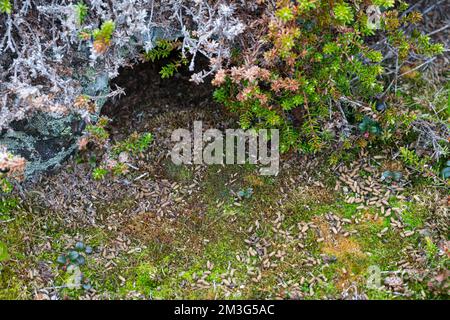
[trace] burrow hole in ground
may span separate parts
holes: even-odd
[[[110,126],[113,140],[119,140],[124,138],[132,132],[143,132],[149,127],[148,123],[156,117],[166,117],[167,121],[171,121],[176,123],[167,123],[167,127],[175,128],[175,127],[191,129],[194,121],[203,120],[204,114],[208,114],[209,120],[222,118],[226,116],[223,107],[213,101],[214,88],[210,83],[211,79],[207,79],[201,84],[196,84],[189,80],[192,74],[187,67],[182,67],[171,78],[162,79],[160,72],[164,65],[170,62],[173,57],[157,61],[141,63],[121,69],[118,76],[110,83],[113,89],[117,86],[124,89],[125,94],[119,97],[111,98],[102,109],[101,115],[106,116],[111,119]],[[208,66],[207,58],[199,57],[196,62],[196,71],[204,69]],[[187,112],[191,117],[185,117]]]

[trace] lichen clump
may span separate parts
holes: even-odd
[[[120,67],[128,66],[141,61],[144,54],[154,49],[158,39],[181,38],[183,55],[192,58],[190,69],[194,71],[194,62],[198,52],[212,59],[211,70],[201,70],[194,74],[193,79],[199,81],[218,69],[222,62],[231,55],[231,43],[245,30],[245,25],[237,15],[238,6],[228,4],[224,1],[201,1],[185,0],[153,1],[133,0],[108,2],[100,0],[82,1],[57,1],[1,0],[0,5],[0,63],[0,91],[1,101],[0,128],[6,128],[11,121],[22,119],[30,112],[42,111],[62,114],[72,112],[78,113],[89,121],[93,109],[82,109],[75,107],[84,90],[83,82],[88,82],[103,74],[107,74],[109,79],[117,77]],[[243,1],[238,10],[255,10],[249,1]],[[93,102],[101,101],[106,96],[89,96]],[[122,92],[119,87],[107,96],[113,96]]]

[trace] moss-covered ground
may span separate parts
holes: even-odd
[[[361,298],[378,299],[447,298],[442,282],[438,283],[448,266],[448,242],[433,230],[426,229],[426,222],[433,219],[436,207],[428,204],[439,191],[409,188],[406,192],[408,200],[391,200],[390,207],[400,208],[405,230],[414,232],[410,237],[390,228],[390,219],[378,213],[379,208],[358,209],[358,205],[345,203],[340,191],[332,189],[336,176],[330,172],[320,172],[319,177],[331,185],[291,182],[288,174],[270,178],[258,176],[254,168],[237,166],[217,167],[208,167],[199,195],[203,204],[200,211],[196,210],[175,219],[157,218],[151,211],[124,218],[116,226],[100,225],[77,229],[66,225],[63,212],[51,212],[35,203],[9,198],[3,200],[0,236],[2,251],[0,266],[0,299],[93,298],[207,299],[222,298],[232,299],[297,298],[307,299],[324,298]],[[68,288],[66,283],[71,274],[57,263],[58,256],[68,251],[76,241],[81,241],[94,249],[80,269],[92,288]],[[174,181],[190,180],[191,174],[188,167],[177,167],[167,163],[167,176]],[[118,214],[126,210],[127,202],[118,198],[116,203],[108,204],[110,214]],[[237,191],[251,187],[254,192],[243,200],[236,196]],[[384,279],[395,276],[403,280],[400,286],[392,287]],[[332,225],[337,221],[343,221],[342,232],[334,233]],[[379,279],[371,277],[373,268],[380,270]],[[400,270],[410,270],[412,274],[399,274]],[[385,228],[389,229],[380,236],[380,232]],[[407,262],[408,268],[400,267]]]

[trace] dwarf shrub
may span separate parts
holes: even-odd
[[[342,147],[358,145],[364,147],[381,136],[383,130],[378,113],[385,111],[386,107],[387,80],[384,65],[389,60],[388,51],[374,49],[375,37],[384,38],[397,57],[397,64],[401,64],[412,53],[426,57],[441,53],[443,49],[442,44],[431,44],[430,38],[415,30],[406,34],[404,27],[413,25],[420,21],[421,15],[415,12],[406,13],[407,6],[404,2],[389,0],[357,1],[316,1],[312,0],[292,1],[278,0],[273,18],[262,17],[261,26],[266,26],[259,39],[262,44],[248,56],[234,60],[231,67],[218,72],[213,82],[218,88],[215,93],[216,100],[226,105],[230,110],[239,114],[241,126],[257,128],[276,127],[282,130],[282,152],[295,149],[307,152],[317,152],[338,142]]]

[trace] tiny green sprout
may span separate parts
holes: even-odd
[[[97,125],[103,127],[107,126],[110,121],[110,119],[106,117],[100,117],[100,119],[98,121]]]
[[[109,138],[109,134],[105,127],[106,127],[109,121],[109,119],[104,117],[101,117],[97,123],[97,124],[93,125],[91,124],[86,127],[86,131],[94,140],[98,145],[103,145]]]
[[[10,1],[11,0],[0,0],[0,13],[12,14],[12,5]]]
[[[162,79],[167,79],[173,77],[174,74],[178,71],[180,67],[187,64],[187,59],[183,58],[180,58],[180,59],[169,63],[162,67],[161,71],[159,73]]]
[[[93,171],[92,175],[95,181],[96,180],[101,180],[105,179],[106,175],[108,174],[108,170],[104,168],[95,168]]]
[[[114,21],[110,20],[108,20],[103,23],[99,29],[94,30],[93,35],[95,40],[97,41],[101,41],[107,45],[109,45],[112,36],[115,30],[115,25]]]
[[[429,260],[434,260],[436,256],[438,253],[438,247],[434,243],[430,237],[426,237],[425,239],[426,243],[425,247],[426,251],[427,257]]]
[[[135,132],[129,136],[126,140],[119,142],[113,147],[113,151],[118,155],[123,152],[132,153],[130,154],[136,155],[145,151],[149,148],[154,139],[153,135],[150,133],[137,134],[139,133]]]
[[[5,178],[1,178],[0,180],[0,184],[1,192],[2,192],[7,194],[12,192],[13,188],[13,187],[12,183]]]
[[[10,212],[18,207],[19,203],[17,198],[11,197],[1,197],[0,200],[0,220],[2,217],[2,215],[4,215],[8,216]]]
[[[345,24],[349,24],[353,22],[354,16],[352,8],[349,4],[343,2],[335,5],[334,10],[333,9],[336,19],[338,20],[342,23]]]
[[[291,8],[286,6],[278,10],[276,14],[278,18],[280,18],[283,22],[287,22],[292,20],[293,18],[294,20],[294,15]]]
[[[88,14],[88,12],[89,8],[85,5],[83,1],[81,1],[74,5],[74,8],[76,16],[77,23],[80,27],[83,24]]]
[[[151,50],[144,53],[144,59],[147,61],[155,62],[157,60],[168,58],[175,47],[174,42],[173,42],[166,40],[158,40],[155,47]]]

